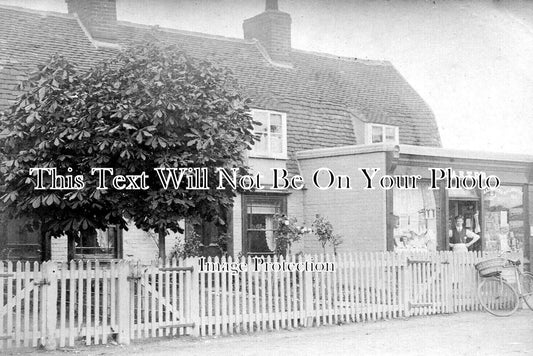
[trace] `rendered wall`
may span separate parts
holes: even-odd
[[[379,168],[380,172],[375,177],[379,179],[385,170],[385,152],[374,152],[335,156],[303,159],[299,160],[300,168],[306,184],[303,199],[305,222],[310,226],[318,213],[332,223],[335,233],[343,236],[343,243],[338,247],[338,252],[363,251],[375,251],[386,250],[386,203],[385,190],[380,189],[368,190],[363,189],[366,181],[360,168]],[[351,177],[351,190],[338,190],[334,189],[320,190],[312,184],[313,173],[321,167],[327,167],[337,174],[347,175]],[[304,250],[308,253],[322,253],[322,248],[315,235],[309,235],[305,241]],[[331,253],[331,248],[326,251]]]

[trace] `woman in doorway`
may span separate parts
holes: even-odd
[[[463,227],[464,219],[462,215],[455,216],[455,222],[454,226],[450,232],[450,248],[455,252],[467,252],[469,247],[479,240],[480,236],[471,231],[466,229]],[[469,243],[466,239],[470,239]]]

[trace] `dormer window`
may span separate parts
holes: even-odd
[[[395,126],[386,125],[378,124],[366,124],[366,135],[365,142],[369,144],[372,143],[386,143],[399,144],[399,128]]]
[[[262,123],[255,126],[255,133],[260,135],[260,141],[256,142],[251,151],[249,156],[256,157],[262,157],[287,159],[286,114],[272,111],[253,109],[251,113],[254,121]]]

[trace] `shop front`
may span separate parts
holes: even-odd
[[[516,252],[523,253],[527,259],[531,254],[531,227],[532,213],[529,205],[531,188],[533,156],[484,153],[411,146],[400,146],[399,154],[394,160],[391,171],[397,175],[421,175],[416,189],[394,189],[388,196],[390,206],[388,217],[391,228],[388,235],[388,249],[429,251],[436,250],[450,250],[450,242],[456,230],[456,218],[461,216],[461,224],[466,233],[464,238],[469,250],[473,251],[504,252]],[[435,168],[446,170],[456,177],[466,178],[467,187],[448,187],[445,178],[436,182],[439,189],[430,189],[435,182],[431,174]],[[493,177],[493,183],[497,181],[499,186],[494,189],[477,186],[471,187],[478,177]],[[475,235],[479,236],[477,242],[470,244]]]

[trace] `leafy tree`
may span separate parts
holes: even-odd
[[[0,154],[8,158],[2,162],[5,173],[0,190],[1,199],[7,215],[12,218],[25,217],[34,225],[38,223],[45,239],[67,235],[71,241],[78,239],[79,231],[103,229],[112,224],[125,228],[130,218],[139,229],[159,231],[160,246],[167,231],[183,231],[178,220],[188,217],[197,217],[220,222],[223,210],[230,207],[235,193],[232,189],[216,190],[215,167],[231,168],[240,167],[240,175],[249,172],[243,161],[243,152],[254,144],[253,122],[248,112],[248,100],[242,97],[230,72],[210,62],[191,58],[176,47],[157,43],[143,43],[130,47],[87,71],[81,71],[61,56],[55,56],[20,86],[23,94],[0,124],[0,131],[8,134],[0,138]],[[210,190],[188,190],[183,184],[177,189],[163,189],[154,171],[156,167],[208,167]],[[148,190],[97,190],[97,176],[90,174],[93,167],[114,167],[114,174],[148,174]],[[28,174],[31,167],[56,167],[59,174],[82,175],[86,186],[78,190],[35,190],[36,176]]]

